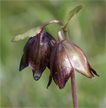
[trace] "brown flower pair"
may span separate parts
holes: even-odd
[[[39,79],[41,76],[46,67],[48,67],[50,70],[50,77],[49,82],[47,87],[49,86],[53,78],[55,82],[61,90],[65,85],[74,70],[75,70],[80,73],[84,75],[89,78],[93,78],[94,77],[93,73],[94,74],[98,76],[99,76],[96,72],[96,71],[92,69],[85,55],[81,49],[76,45],[67,40],[61,40],[57,41],[48,33],[43,30],[39,33],[39,34],[35,36],[30,38],[26,44],[24,50],[24,52],[21,59],[19,71],[20,69],[20,71],[29,65],[33,72],[33,76],[35,80],[39,80]]]

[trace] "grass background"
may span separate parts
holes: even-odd
[[[42,75],[39,81],[35,81],[33,78],[31,69],[28,67],[21,72],[19,72],[19,65],[23,50],[25,44],[28,39],[27,39],[13,43],[11,43],[11,39],[15,36],[23,33],[32,28],[34,28],[48,21],[56,19],[63,22],[65,17],[69,10],[74,8],[79,5],[83,5],[84,8],[76,15],[72,18],[68,26],[68,32],[70,37],[70,41],[76,44],[81,47],[81,48],[85,53],[92,67],[96,70],[100,77],[95,77],[95,79],[89,79],[75,71],[76,77],[77,90],[79,107],[82,108],[104,108],[106,104],[106,97],[105,80],[106,76],[105,71],[105,32],[105,1],[100,1],[92,0],[94,1],[86,0],[88,1],[79,0],[81,1],[63,0],[41,0],[37,1],[31,0],[32,1],[21,0],[23,1],[17,0],[12,1],[6,0],[2,0],[0,3],[1,17],[0,24],[1,22],[0,30],[1,34],[0,35],[0,52],[1,50],[0,57],[0,106],[1,108],[5,107],[39,107],[54,108],[52,107],[65,108],[72,107],[72,96],[71,92],[70,79],[68,81],[64,89],[60,90],[53,80],[49,89],[45,89],[48,82],[50,72],[47,68]],[[56,23],[51,25],[47,26],[45,30],[47,31],[57,39],[57,31],[59,26]]]

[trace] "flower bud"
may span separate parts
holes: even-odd
[[[43,31],[42,30],[40,34],[39,32],[39,34],[35,36],[30,38],[26,44],[24,48],[24,52],[21,59],[19,71],[20,69],[20,71],[29,65],[33,72],[33,76],[35,80],[39,80],[40,76],[41,78],[42,73],[49,64],[48,64],[50,60],[50,57],[52,49],[55,43],[55,39],[48,33]]]

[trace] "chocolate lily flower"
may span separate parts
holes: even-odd
[[[33,72],[33,76],[35,80],[39,80],[39,78],[40,78],[43,71],[45,70],[46,66],[49,66],[50,57],[52,49],[55,43],[55,40],[49,33],[45,32],[42,30],[39,34],[35,36],[30,38],[26,44],[24,48],[24,52],[21,59],[19,71],[20,69],[20,71],[29,65]]]
[[[71,73],[75,70],[80,73],[84,75],[89,78],[93,78],[95,76],[92,74],[98,75],[96,76],[100,76],[95,72],[97,71],[93,70],[88,62],[88,61],[85,55],[81,49],[76,45],[72,43],[67,40],[61,40],[63,41],[58,41],[54,48],[53,49],[51,55],[51,61],[50,65],[51,71],[51,75],[48,86],[49,86],[51,82],[51,78],[52,76],[55,82],[59,87],[60,89],[64,88],[65,85],[67,81],[71,75]]]

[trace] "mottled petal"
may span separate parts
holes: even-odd
[[[55,45],[56,49],[54,53],[56,54],[53,55],[55,59],[51,61],[52,63],[53,68],[52,66],[52,72],[53,78],[55,82],[59,87],[60,89],[64,88],[65,85],[67,81],[71,75],[71,74],[73,71],[73,69],[71,65],[67,55],[61,43],[62,42],[57,43],[56,47]]]
[[[92,71],[90,67],[89,66],[88,60],[87,59],[85,55],[81,49],[76,45],[68,41],[64,41],[63,44],[64,47],[68,55],[72,65],[75,70],[86,76],[90,78],[93,78],[94,76],[91,71]]]

